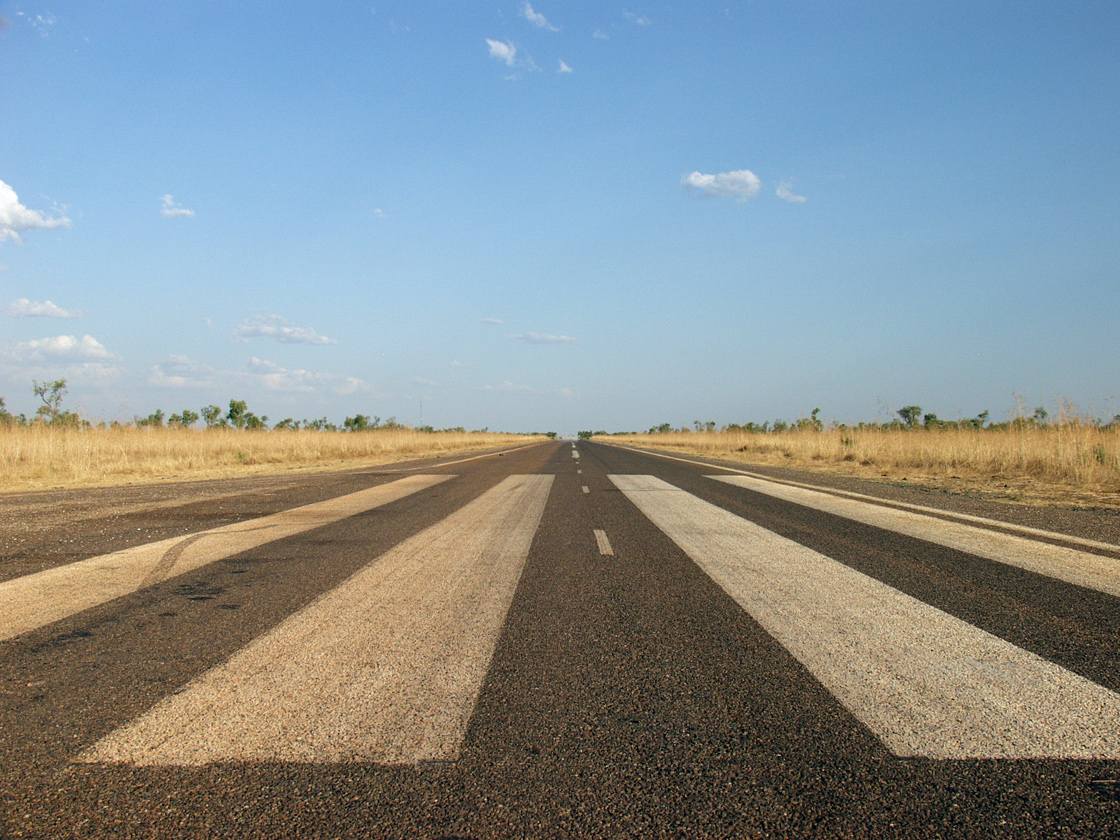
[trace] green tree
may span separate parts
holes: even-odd
[[[344,423],[344,428],[349,431],[362,431],[371,428],[370,421],[370,417],[359,413],[352,417],[345,418]]]
[[[217,405],[208,405],[201,408],[201,415],[207,429],[213,428],[224,424],[222,416],[222,410]]]
[[[199,418],[199,414],[189,409],[183,409],[180,415],[177,415],[178,419],[177,424],[184,428],[192,426]],[[173,415],[169,422],[175,422],[176,415]]]
[[[164,424],[164,412],[158,409],[146,418],[137,418],[135,422],[137,427],[163,428]]]
[[[36,415],[41,421],[52,422],[59,417],[61,410],[61,403],[67,388],[67,379],[60,379],[53,382],[43,383],[33,380],[33,391],[44,403],[36,410]]]
[[[913,429],[918,423],[921,417],[922,413],[921,407],[917,405],[906,406],[898,410],[897,413],[905,425],[909,428]]]
[[[230,399],[229,408],[226,418],[230,425],[242,430],[246,424],[247,403],[243,400],[234,400]]]

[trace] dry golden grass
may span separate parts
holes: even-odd
[[[129,427],[80,429],[34,424],[27,426],[0,426],[0,492],[58,487],[74,487],[265,474],[303,468],[346,468],[528,443],[539,438],[494,433],[420,432],[407,429],[382,429],[359,432],[299,431],[255,431],[224,429],[201,430],[168,428],[152,429]]]
[[[883,429],[836,429],[759,434],[741,432],[666,433],[610,436],[611,442],[704,455],[746,463],[787,466],[873,479],[913,483],[1037,503],[1083,505],[1120,508],[1120,431],[1085,424],[1035,425],[999,429]]]

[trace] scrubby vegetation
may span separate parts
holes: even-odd
[[[171,479],[203,478],[317,467],[353,467],[417,457],[434,456],[526,443],[544,436],[495,433],[484,430],[410,428],[394,420],[359,414],[345,419],[339,427],[325,418],[296,421],[288,417],[270,426],[267,417],[254,414],[243,400],[230,400],[228,411],[210,404],[197,411],[185,409],[167,416],[161,409],[130,423],[94,423],[62,409],[66,380],[34,385],[42,404],[33,418],[9,413],[0,397],[0,491],[53,486],[84,486]]]
[[[991,423],[987,410],[970,419],[943,420],[915,404],[901,408],[886,422],[850,425],[822,422],[818,409],[795,421],[733,423],[717,429],[715,423],[696,421],[690,427],[661,424],[644,433],[612,434],[611,441],[763,465],[800,467],[856,476],[924,484],[940,488],[981,493],[1029,501],[1063,502],[1120,508],[1120,414],[1106,422],[1082,416],[1070,406],[1063,405],[1055,418],[1043,407],[1030,412],[1019,409],[1007,422]]]

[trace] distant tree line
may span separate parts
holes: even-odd
[[[1019,411],[1018,416],[1001,423],[989,422],[989,411],[985,410],[974,417],[956,420],[942,420],[934,412],[924,412],[920,405],[909,405],[897,410],[895,417],[885,422],[861,422],[855,425],[831,424],[830,428],[838,430],[909,431],[955,429],[984,429],[996,431],[1023,428],[1037,428],[1061,424],[1093,425],[1107,429],[1120,429],[1120,414],[1114,415],[1108,423],[1079,417],[1064,417],[1055,422],[1046,408],[1039,406],[1029,414]],[[669,422],[650,427],[647,434],[706,432],[741,432],[762,434],[790,432],[825,431],[825,423],[819,418],[820,408],[814,408],[810,415],[790,422],[780,419],[761,423],[749,422],[743,424],[733,423],[720,427],[713,421],[694,421],[690,428],[687,424],[676,428]],[[607,434],[595,431],[594,435]]]
[[[160,408],[145,417],[135,417],[131,424],[114,421],[112,427],[134,426],[138,428],[192,428],[201,419],[205,429],[279,430],[349,431],[354,432],[373,430],[402,430],[411,428],[391,417],[384,421],[378,416],[359,414],[345,418],[341,427],[325,418],[296,420],[288,416],[269,427],[269,417],[249,411],[246,400],[231,399],[227,411],[214,404],[202,406],[198,412],[188,408],[169,416]],[[62,401],[67,391],[67,380],[61,379],[44,383],[33,380],[33,391],[42,403],[30,419],[25,414],[14,415],[7,411],[4,399],[0,396],[0,426],[43,424],[55,426],[71,426],[77,428],[90,428],[92,424],[75,413],[62,408]],[[429,424],[414,429],[421,432],[467,432],[462,426],[436,430]]]

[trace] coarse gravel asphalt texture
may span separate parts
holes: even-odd
[[[132,545],[256,517],[394,480],[403,469],[458,476],[404,500],[237,555],[0,643],[0,837],[380,837],[421,838],[574,837],[899,837],[1120,837],[1120,760],[937,760],[896,757],[610,482],[609,474],[651,475],[841,562],[1120,693],[1120,599],[704,478],[717,470],[598,444],[554,442],[446,466],[433,462],[315,476],[19,496],[0,519],[0,581]],[[540,473],[556,476],[457,759],[413,765],[260,762],[158,767],[74,763],[77,754],[213,667],[402,541],[437,523],[510,475]],[[981,515],[1109,542],[1120,542],[1120,522],[1108,513],[1023,509],[859,482],[811,479],[819,484]],[[607,533],[614,555],[600,555],[593,531]],[[769,472],[776,477],[810,480],[806,473]]]

